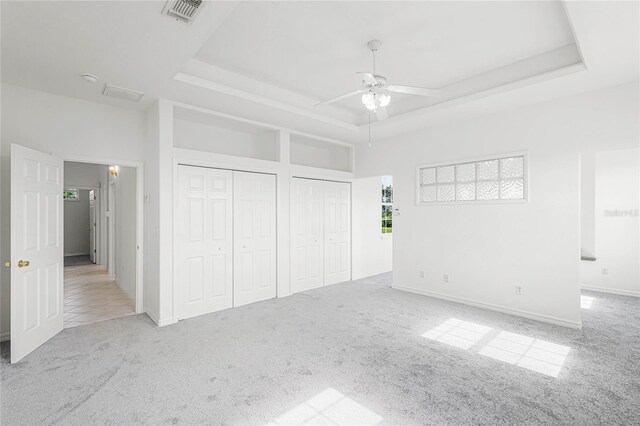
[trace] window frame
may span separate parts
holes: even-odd
[[[63,191],[63,201],[68,202],[76,202],[80,201],[80,189],[78,188],[64,188]],[[67,192],[71,192],[76,194],[76,198],[68,198],[64,197],[64,193],[66,193]]]
[[[415,179],[416,188],[415,191],[416,206],[446,206],[469,205],[496,204],[529,204],[531,197],[529,183],[529,151],[516,151],[497,154],[463,158],[459,159],[421,164],[416,166]],[[523,199],[517,199],[476,200],[456,201],[441,201],[423,202],[421,196],[421,173],[422,169],[447,166],[454,166],[469,163],[475,163],[483,161],[498,160],[498,168],[501,160],[509,157],[523,157]],[[456,182],[454,174],[454,181],[451,183],[455,186]],[[476,174],[476,179],[470,182],[478,183]],[[502,179],[498,178],[497,182],[499,185]]]

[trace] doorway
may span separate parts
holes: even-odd
[[[95,214],[96,206],[99,201],[97,191],[99,187],[72,185],[66,185],[63,193],[64,207],[64,266],[78,266],[98,263],[98,249],[97,244],[100,237],[95,231],[101,216]]]
[[[86,286],[99,283],[104,277],[94,271],[83,271],[75,276],[81,276],[83,288],[74,288],[69,281],[72,276],[64,268],[64,207],[65,189],[78,189],[82,186],[98,187],[96,216],[100,212],[96,222],[97,244],[95,264],[74,266],[81,268],[105,268],[104,259],[106,252],[106,223],[104,209],[103,181],[119,179],[119,168],[104,160],[73,157],[66,158],[68,169],[65,174],[65,160],[51,153],[47,153],[11,143],[10,170],[10,216],[11,224],[10,245],[11,259],[5,265],[11,268],[10,280],[11,302],[10,318],[11,322],[10,340],[11,362],[15,363],[60,332],[65,328],[65,316],[79,326],[122,315],[114,309],[107,308],[102,300],[94,295],[92,304]],[[123,170],[119,193],[127,196],[128,202],[117,204],[121,206],[133,205],[133,213],[126,214],[121,210],[112,212],[116,239],[110,243],[117,249],[114,262],[116,273],[112,280],[121,288],[128,283],[136,313],[143,313],[143,263],[143,163],[126,161],[123,165],[130,166]],[[78,310],[92,308],[103,304],[103,312]],[[103,165],[95,175],[88,169]],[[79,193],[66,194],[66,198],[80,197]],[[68,285],[65,291],[65,271]]]
[[[134,314],[136,293],[136,267],[135,263],[136,243],[136,168],[67,161],[64,165],[64,210],[64,329]],[[133,264],[126,259],[134,259]]]

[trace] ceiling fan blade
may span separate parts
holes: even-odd
[[[361,89],[360,89],[331,99],[317,104],[314,106],[316,107],[336,102],[343,99],[362,93],[366,91],[367,90]]]
[[[388,118],[388,114],[386,108],[387,107],[378,107],[376,110],[376,117],[378,121],[382,121],[387,119]]]
[[[438,96],[442,96],[443,92],[439,90],[426,88],[416,87],[397,85],[390,85],[385,88],[391,92],[403,93],[415,95],[436,97]]]
[[[358,74],[362,76],[362,81],[363,79],[364,83],[372,85],[376,85],[378,82],[374,76],[374,75],[368,72],[359,72],[355,73]]]

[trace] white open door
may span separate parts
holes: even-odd
[[[96,199],[95,190],[90,190],[89,193],[89,240],[90,238],[89,251],[90,261],[95,264],[96,263],[97,249],[96,238],[97,234],[96,211]]]
[[[324,214],[325,224],[324,228],[325,234],[324,242],[325,246],[324,255],[324,285],[330,285],[350,280],[351,274],[350,244],[351,240],[350,219],[350,183],[325,181],[324,186]]]
[[[233,188],[231,171],[187,166],[179,166],[178,176],[179,188],[178,244],[177,281],[179,302],[178,307],[178,319],[184,319],[232,307],[233,303],[233,249],[232,206]]]
[[[291,291],[294,293],[321,287],[323,286],[323,269],[324,236],[323,227],[324,223],[323,198],[323,181],[298,178],[291,178]]]
[[[63,161],[51,155],[13,144],[11,150],[11,361],[15,363],[61,331],[63,327],[63,206],[62,200],[63,188]]]
[[[240,306],[276,297],[276,179],[275,175],[234,171],[234,307]]]

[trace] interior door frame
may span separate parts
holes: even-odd
[[[101,196],[96,194],[100,194],[100,188],[96,189],[89,189],[89,196],[93,191],[93,199],[92,201],[90,197],[89,201],[90,205],[90,219],[91,217],[91,203],[93,200],[93,209],[94,222],[90,224],[90,233],[93,232],[93,246],[91,243],[91,236],[89,236],[90,247],[90,251],[89,255],[91,260],[91,250],[95,251],[93,254],[94,264],[100,264],[100,256],[99,244],[101,241],[99,234],[100,224],[100,202]]]
[[[116,216],[115,193],[115,181],[109,181],[107,185],[107,207],[106,211],[107,229],[107,272],[115,277],[117,282],[115,258],[116,257],[115,250],[115,224],[117,220]]]
[[[144,267],[143,263],[144,259],[144,163],[141,161],[124,160],[111,158],[62,155],[61,158],[64,162],[77,162],[109,166],[114,165],[136,168],[136,267],[136,287],[135,310],[137,314],[144,312]]]
[[[172,224],[173,229],[172,234],[173,238],[172,247],[173,274],[172,279],[172,323],[178,323],[178,302],[180,298],[178,286],[176,284],[178,281],[178,272],[176,266],[179,260],[178,253],[178,242],[177,233],[179,228],[178,224],[179,214],[179,186],[178,171],[180,166],[198,167],[243,172],[257,173],[275,175],[276,179],[276,298],[278,297],[279,291],[279,280],[280,270],[278,262],[278,256],[281,249],[281,243],[278,238],[278,220],[281,210],[279,206],[279,200],[282,195],[278,189],[278,185],[281,179],[289,173],[283,173],[278,163],[272,167],[249,164],[245,165],[239,164],[239,161],[231,162],[214,161],[207,159],[196,159],[188,157],[182,157],[174,156],[173,161],[173,179],[172,191],[173,206],[172,213],[173,217]]]
[[[96,228],[99,229],[102,224],[99,210],[101,207],[101,187],[98,185],[82,185],[70,184],[63,186],[81,190],[96,190],[98,195],[96,208],[98,209],[96,215]],[[100,248],[99,243],[101,240],[100,233],[96,231],[96,259],[98,260],[97,264],[99,264],[100,255],[102,254]],[[63,163],[67,160],[63,160]]]

